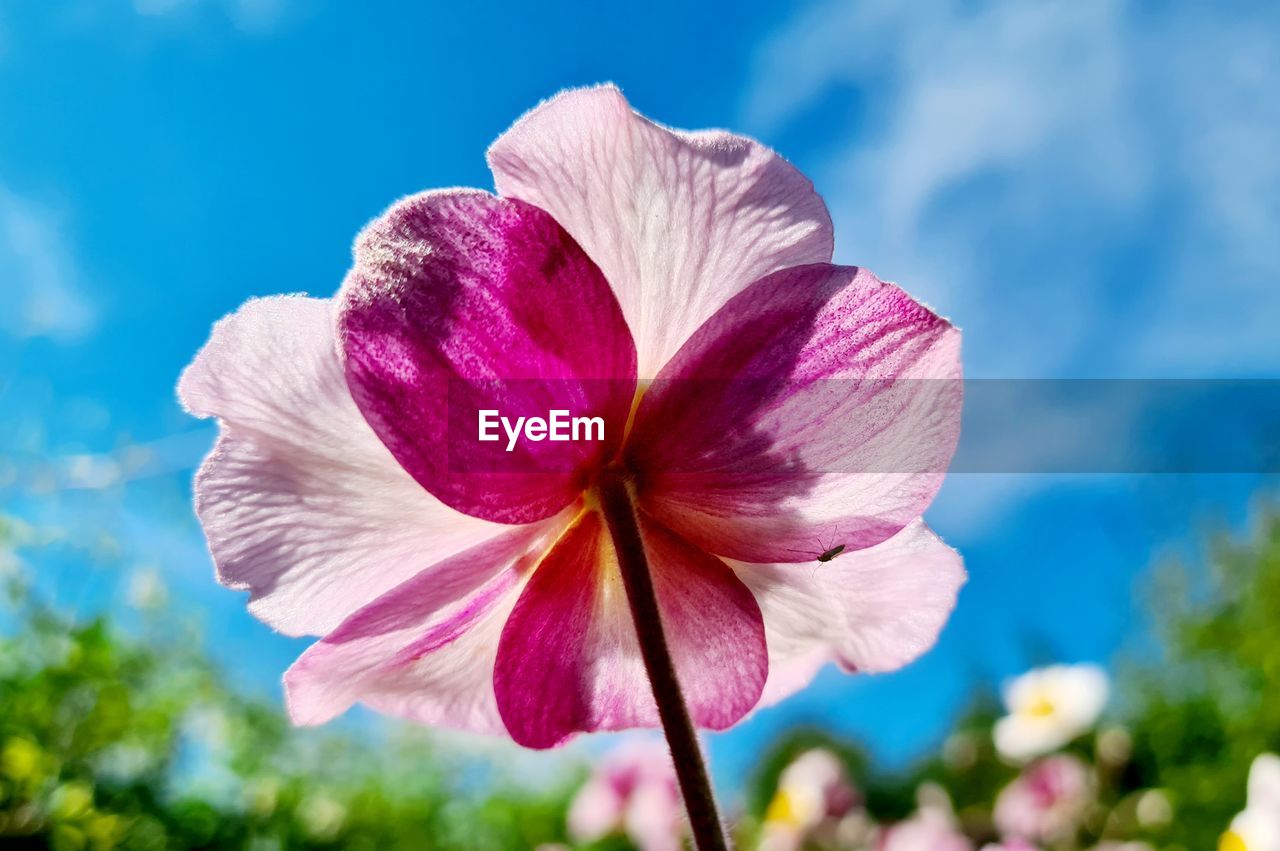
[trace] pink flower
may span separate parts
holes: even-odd
[[[974,845],[956,828],[951,814],[929,809],[923,809],[910,819],[885,829],[877,845],[877,851],[972,851]]]
[[[569,834],[576,842],[591,843],[614,833],[624,832],[641,851],[679,851],[685,829],[683,809],[671,758],[664,744],[658,740],[624,744],[607,755],[572,801],[567,817]]]
[[[876,851],[973,851],[973,844],[960,830],[950,795],[940,786],[930,781],[920,785],[916,791],[917,810],[908,820],[882,828],[876,843]]]
[[[1091,787],[1087,766],[1078,758],[1068,755],[1058,755],[1043,759],[1029,766],[998,795],[994,812],[994,821],[1002,836],[1043,841],[1062,839],[1073,834],[1090,801]]]
[[[333,300],[288,296],[251,301],[220,323],[179,384],[182,401],[197,416],[218,416],[223,433],[196,478],[196,505],[222,583],[250,592],[250,611],[283,633],[323,635],[284,676],[290,713],[297,724],[322,724],[357,703],[424,723],[508,734],[527,747],[551,747],[579,732],[653,726],[659,721],[594,488],[606,468],[630,483],[668,642],[690,713],[698,726],[725,729],[758,704],[793,693],[830,659],[849,670],[881,671],[904,665],[934,643],[965,576],[959,559],[919,519],[940,484],[959,431],[959,334],[945,321],[862,269],[829,265],[833,236],[826,208],[802,174],[755,141],[721,132],[682,133],[636,115],[614,87],[565,92],[521,118],[488,152],[500,196],[476,190],[429,191],[397,203],[356,239],[354,266]],[[560,410],[604,422],[600,441],[535,439],[478,441],[477,416],[488,409],[516,421]],[[839,545],[842,554],[820,565],[815,556]]]

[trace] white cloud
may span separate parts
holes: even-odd
[[[48,212],[0,184],[0,290],[6,308],[0,312],[0,332],[20,339],[43,336],[64,342],[80,339],[92,331],[96,321],[96,311],[82,291],[80,277],[71,252],[57,222]]]
[[[1123,0],[1052,2],[937,0],[906,5],[884,0],[854,3],[825,1],[804,9],[761,50],[744,114],[748,125],[768,134],[812,120],[812,109],[834,109],[831,94],[852,89],[862,110],[855,145],[836,151],[815,175],[837,219],[838,260],[861,263],[900,281],[967,327],[968,364],[977,375],[1258,373],[1280,369],[1274,330],[1280,318],[1280,76],[1280,14],[1270,8],[1154,11]],[[811,125],[815,133],[831,132],[826,121]]]
[[[828,58],[824,74],[813,74],[822,62],[798,63],[804,80],[800,89],[770,73],[772,85],[753,102],[753,112],[777,121],[786,117],[787,108],[816,95],[835,77],[855,84],[892,67],[900,85],[890,119],[877,143],[859,155],[860,165],[871,166],[884,180],[886,230],[899,239],[909,239],[933,196],[951,184],[986,168],[1024,166],[1040,152],[1071,137],[1073,126],[1115,116],[1123,97],[1118,58],[1122,48],[1115,36],[1113,2],[1038,5],[1010,2],[966,13],[956,4],[941,2],[926,17],[911,15],[903,4],[886,9],[873,3],[821,8],[799,31],[815,26],[829,40],[857,32],[856,44],[821,46],[817,53]],[[1102,189],[1120,194],[1132,186],[1136,162],[1123,145],[1101,160],[1107,173],[1090,175]],[[794,49],[795,30],[775,43],[767,63],[787,64]],[[837,57],[854,56],[847,65]]]

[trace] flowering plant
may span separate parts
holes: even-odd
[[[863,269],[831,265],[832,229],[823,203],[803,175],[759,143],[726,132],[675,132],[637,115],[614,87],[565,92],[520,119],[488,152],[499,195],[475,190],[433,190],[398,202],[358,236],[352,270],[332,300],[287,296],[252,301],[221,322],[180,383],[181,400],[195,415],[219,417],[223,433],[196,479],[196,505],[222,582],[250,592],[250,610],[282,632],[323,635],[285,675],[290,714],[300,724],[326,722],[355,702],[428,724],[509,735],[523,745],[545,749],[582,732],[663,725],[700,844],[719,831],[694,735],[695,726],[721,729],[799,688],[828,660],[854,672],[900,667],[934,642],[965,576],[959,560],[919,519],[942,481],[959,430],[959,334],[950,324]],[[572,411],[583,424],[600,423],[592,441],[545,439],[549,416]],[[517,423],[505,445],[484,430],[495,422]]]

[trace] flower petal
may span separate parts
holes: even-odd
[[[587,512],[569,529],[533,573],[502,633],[494,679],[498,706],[510,734],[521,745],[538,748],[554,747],[580,731],[614,730],[659,724],[657,710],[641,655],[615,556],[597,512]],[[687,705],[696,725],[721,730],[736,722],[757,703],[767,674],[767,656],[759,607],[748,590],[721,561],[697,550],[662,527],[642,518],[642,529],[666,635]]]
[[[870,548],[843,554],[822,565],[731,563],[741,580],[750,588],[762,610],[770,656],[770,676],[764,700],[773,702],[805,686],[815,671],[820,653],[849,671],[882,672],[896,669],[914,660],[934,644],[952,609],[966,576],[960,555],[940,540],[922,521],[916,521],[887,541]]]
[[[823,667],[831,661],[831,650],[823,644],[815,644],[809,651],[792,656],[784,656],[775,652],[770,641],[769,675],[760,699],[760,706],[771,706],[807,687]]]
[[[618,445],[634,394],[635,350],[615,297],[593,262],[547,213],[523,202],[501,199],[476,190],[429,192],[402,201],[368,227],[357,241],[355,264],[340,294],[339,339],[352,396],[377,434],[410,474],[445,503],[471,515],[506,523],[527,523],[556,514],[580,493],[583,474]],[[604,419],[603,440],[518,440],[513,452],[500,429],[492,443],[478,440],[478,414],[484,409],[509,417],[547,417],[554,409]]]
[[[410,718],[421,723],[482,732],[503,732],[493,695],[492,679],[499,634],[522,586],[522,575],[550,544],[565,519],[554,519],[517,528],[422,571],[348,618],[334,632],[310,647],[284,675],[289,712],[295,723],[307,725],[325,723],[359,701],[386,714]]]
[[[804,263],[830,262],[833,238],[829,214],[809,180],[774,152],[750,139],[719,131],[686,133],[659,126],[634,112],[616,87],[603,86],[564,92],[526,114],[491,146],[487,156],[500,194],[528,201],[551,213],[596,262],[614,288],[636,340],[641,377],[653,377],[696,329],[735,293],[772,271]]]
[[[461,514],[439,502],[408,476],[360,415],[349,393],[336,352],[330,301],[293,296],[253,300],[216,324],[210,339],[183,375],[178,388],[181,401],[195,416],[218,416],[223,432],[195,478],[195,504],[222,584],[250,592],[249,611],[278,630],[293,635],[326,633],[351,613],[431,563],[496,534],[502,527]]]
[[[1250,768],[1247,785],[1247,803],[1250,808],[1257,808],[1280,816],[1280,757],[1273,753],[1264,753],[1254,758]]]
[[[812,561],[828,549],[854,550],[884,541],[921,514],[939,488],[959,435],[961,400],[959,332],[898,289],[857,268],[815,265],[782,271],[758,281],[724,307],[695,334],[648,389],[638,409],[628,448],[628,464],[642,475],[639,498],[645,510],[702,549],[750,562]]]

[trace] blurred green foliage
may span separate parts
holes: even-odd
[[[1177,815],[1168,833],[1176,848],[1213,848],[1221,829],[1243,805],[1245,779],[1250,761],[1262,751],[1280,752],[1280,513],[1269,512],[1249,542],[1216,541],[1205,569],[1175,563],[1157,571],[1150,602],[1164,651],[1157,664],[1133,668],[1135,704],[1131,722],[1135,748],[1127,782],[1167,788]]]
[[[1163,851],[1198,851],[1215,848],[1221,835],[1246,802],[1246,780],[1252,760],[1262,752],[1280,752],[1280,512],[1264,509],[1250,539],[1236,542],[1221,534],[1209,543],[1204,560],[1193,565],[1175,561],[1156,566],[1147,585],[1148,604],[1159,645],[1119,664],[1114,684],[1119,697],[1101,725],[1066,748],[1090,765],[1096,792],[1078,833],[1063,848],[1087,848],[1102,841],[1144,841]],[[893,822],[911,814],[922,784],[934,784],[947,792],[964,833],[979,844],[998,840],[991,813],[998,794],[1020,771],[998,758],[990,731],[1002,709],[993,689],[978,695],[971,710],[956,724],[937,753],[902,775],[868,774],[864,754],[820,730],[794,731],[764,755],[747,793],[747,835],[763,816],[782,768],[800,751],[822,746],[841,756],[853,777],[863,785],[868,810],[876,821]]]
[[[126,634],[105,618],[80,623],[44,605],[30,589],[17,559],[19,527],[0,521],[0,572],[8,604],[0,625],[0,846],[17,849],[322,848],[524,849],[566,841],[564,821],[575,778],[534,791],[496,772],[477,783],[463,757],[433,745],[429,736],[393,726],[392,740],[373,743],[357,735],[290,728],[276,706],[238,695],[201,652],[198,636],[180,622],[157,616]],[[1119,666],[1116,707],[1100,728],[1069,745],[1093,770],[1097,798],[1067,848],[1084,848],[1105,839],[1140,839],[1167,851],[1209,849],[1244,803],[1248,766],[1260,751],[1280,751],[1280,514],[1268,512],[1248,542],[1212,541],[1205,565],[1165,565],[1154,571],[1149,593],[1160,649]],[[995,838],[991,803],[1019,770],[1001,761],[992,746],[991,726],[1001,710],[993,691],[986,691],[952,731],[938,753],[905,774],[877,774],[859,748],[817,729],[795,730],[762,755],[745,795],[738,833],[745,847],[751,845],[784,767],[802,751],[823,746],[839,756],[862,788],[870,815],[883,822],[906,818],[923,783],[946,789],[965,833],[977,843]],[[597,848],[626,848],[625,840],[614,836]]]
[[[29,589],[13,555],[17,526],[0,523],[0,575],[4,575],[8,605],[0,638],[0,848],[100,849],[247,848],[457,849],[462,851],[532,847],[563,838],[563,815],[572,788],[567,784],[539,793],[506,782],[470,783],[458,756],[440,752],[424,737],[403,730],[394,741],[377,743],[325,731],[294,731],[275,706],[243,698],[230,689],[200,651],[198,638],[179,622],[150,621],[141,635],[124,636],[103,617],[81,624],[44,606]]]

